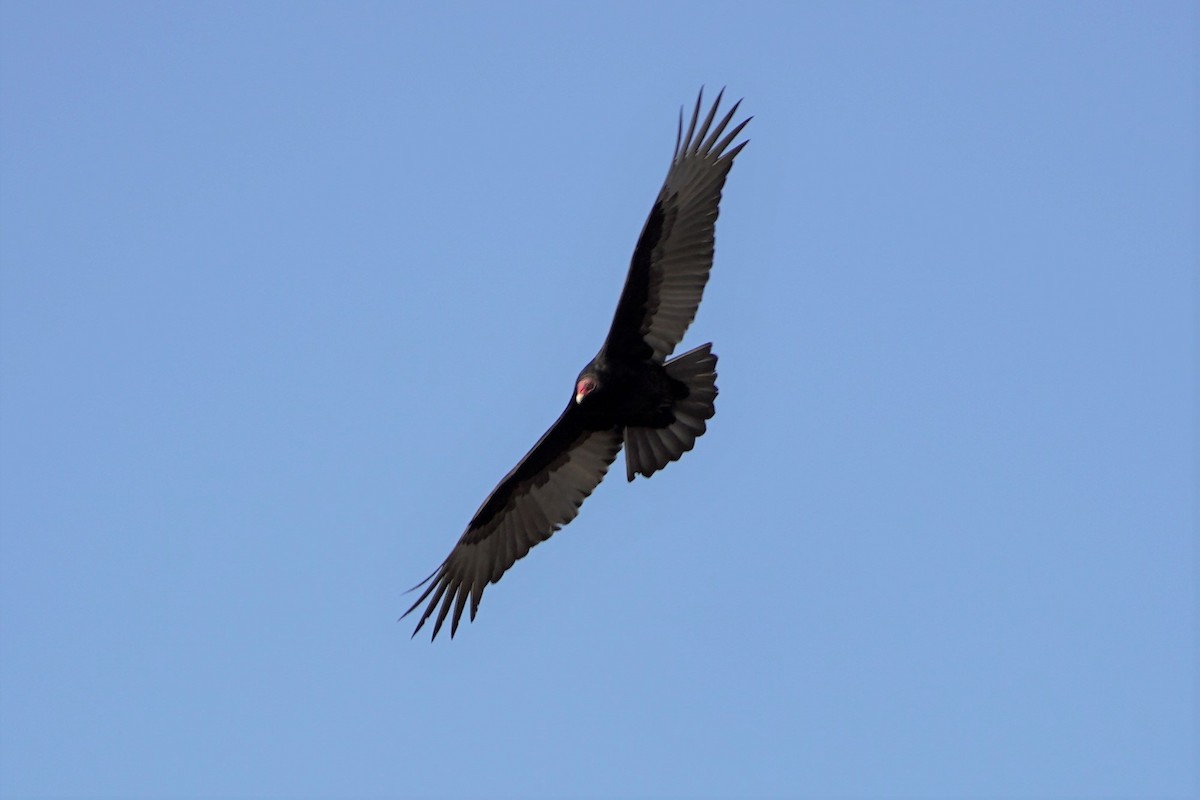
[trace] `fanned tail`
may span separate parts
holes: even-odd
[[[664,366],[669,376],[684,383],[688,390],[687,396],[677,401],[672,410],[676,420],[663,428],[628,427],[625,431],[625,446],[628,481],[632,481],[637,473],[648,477],[693,448],[696,439],[706,431],[706,421],[715,415],[715,401],[718,391],[715,383],[717,356],[711,352],[710,342],[666,362]]]

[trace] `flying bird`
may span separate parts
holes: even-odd
[[[638,240],[610,330],[596,357],[578,374],[571,397],[559,418],[483,502],[450,554],[421,585],[426,588],[403,616],[407,616],[428,600],[412,636],[437,612],[431,639],[435,639],[453,605],[450,634],[453,638],[468,600],[473,621],[486,585],[496,582],[519,559],[575,517],[584,499],[596,488],[624,445],[627,480],[651,475],[693,448],[715,411],[717,358],[710,342],[668,360],[694,318],[713,263],[715,227],[723,185],[734,160],[749,141],[729,147],[751,119],[743,120],[725,133],[741,102],[735,103],[714,126],[723,90],[701,122],[702,89],[685,135],[680,111],[675,149],[668,173]]]

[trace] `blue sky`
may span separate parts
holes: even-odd
[[[573,796],[1030,797],[1187,797],[1198,785],[1196,458],[1197,10],[1189,3],[656,4],[4,3],[0,8],[0,787],[3,797],[556,797]],[[669,163],[678,109],[703,85],[728,88],[755,117],[724,196],[712,282],[683,348],[711,341],[721,358],[717,416],[693,452],[649,481],[606,480],[571,524],[490,588],[475,623],[432,645],[395,620],[493,486],[555,418],[607,329],[635,239]]]

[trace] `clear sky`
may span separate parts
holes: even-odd
[[[1198,790],[1196,458],[1197,12],[1194,3],[476,3],[7,3],[0,5],[0,787],[3,797],[1187,797]],[[725,188],[712,281],[683,349],[712,340],[721,359],[717,415],[694,451],[647,482],[610,474],[573,522],[490,588],[475,622],[433,644],[396,620],[490,490],[555,418],[608,328],[636,236],[669,164],[678,110],[703,84],[745,99],[750,139]]]

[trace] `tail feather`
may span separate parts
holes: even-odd
[[[687,396],[677,401],[673,409],[675,420],[664,428],[629,427],[625,432],[627,479],[631,482],[637,473],[648,477],[693,448],[696,439],[706,431],[706,421],[715,415],[714,403],[718,390],[715,383],[717,356],[711,352],[711,342],[668,361],[664,366],[669,376],[684,383],[688,389]]]

